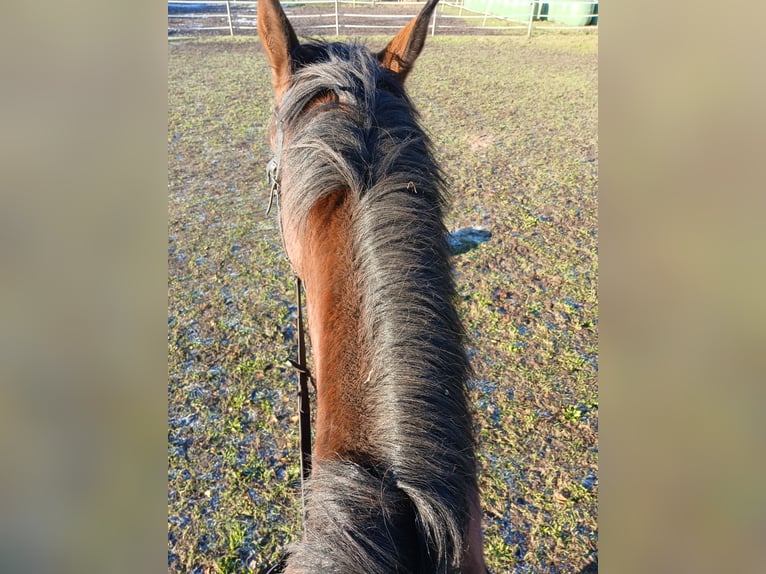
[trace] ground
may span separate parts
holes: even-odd
[[[432,138],[454,199],[446,224],[452,230],[475,226],[490,231],[490,239],[453,258],[459,294],[458,307],[466,326],[475,375],[469,383],[478,436],[486,557],[495,572],[579,573],[597,571],[598,422],[597,191],[597,35],[541,34],[529,40],[522,36],[430,37],[407,86]],[[168,558],[170,572],[260,572],[299,533],[298,438],[294,372],[283,363],[295,350],[293,282],[273,213],[266,216],[268,196],[264,170],[269,157],[266,133],[273,100],[267,63],[255,38],[169,41],[168,92],[169,311],[168,316],[169,374],[168,391],[169,489]],[[370,47],[380,49],[387,39],[369,38]]]

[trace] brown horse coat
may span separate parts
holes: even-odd
[[[317,389],[317,415],[313,470],[307,489],[305,537],[292,547],[287,573],[486,572],[481,545],[481,515],[476,478],[475,446],[465,384],[471,370],[464,352],[462,328],[453,303],[455,294],[442,215],[446,204],[444,180],[432,154],[431,144],[402,85],[422,48],[436,0],[432,0],[378,55],[357,44],[300,43],[277,0],[258,0],[258,30],[270,64],[277,105],[272,130],[272,146],[278,166],[282,226],[289,259],[305,286]]]

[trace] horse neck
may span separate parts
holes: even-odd
[[[315,456],[318,460],[341,457],[353,460],[369,456],[368,434],[363,397],[365,378],[369,360],[364,350],[364,336],[360,321],[361,297],[349,247],[351,240],[351,200],[347,192],[339,190],[321,198],[310,213],[307,221],[302,258],[302,273],[307,293],[307,304],[314,370],[317,386],[317,410]]]

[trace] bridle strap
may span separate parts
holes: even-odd
[[[304,532],[306,523],[305,508],[305,481],[310,477],[312,464],[311,445],[311,425],[309,395],[308,385],[311,375],[307,365],[304,326],[302,314],[302,281],[297,275],[295,279],[296,287],[297,313],[298,341],[298,352],[297,363],[293,365],[299,373],[299,418],[301,465],[301,488],[303,503],[303,516]]]
[[[309,396],[309,381],[315,384],[307,364],[302,298],[302,281],[296,274],[295,278],[296,290],[297,318],[298,351],[297,360],[289,360],[290,365],[298,372],[299,383],[298,396],[299,417],[301,480],[301,487],[304,533],[306,524],[305,483],[311,473],[312,460],[311,449],[311,420]],[[280,163],[283,139],[283,134],[281,122],[277,122],[276,148],[274,157],[270,160],[267,166],[267,179],[270,190],[270,196],[267,215],[270,211],[275,201],[278,211],[277,215],[283,247],[287,255],[284,239],[280,209],[280,192],[281,176]]]

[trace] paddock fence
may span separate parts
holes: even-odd
[[[454,34],[458,35],[520,33],[530,36],[534,33],[550,31],[578,31],[589,32],[598,30],[598,0],[453,0],[440,3],[431,20],[430,34]],[[288,0],[281,3],[298,34],[304,36],[353,35],[363,31],[370,34],[387,33],[402,27],[416,15],[425,2],[417,2],[382,0]],[[207,35],[257,35],[257,0],[210,0],[206,1],[174,0],[168,2],[168,37]]]

